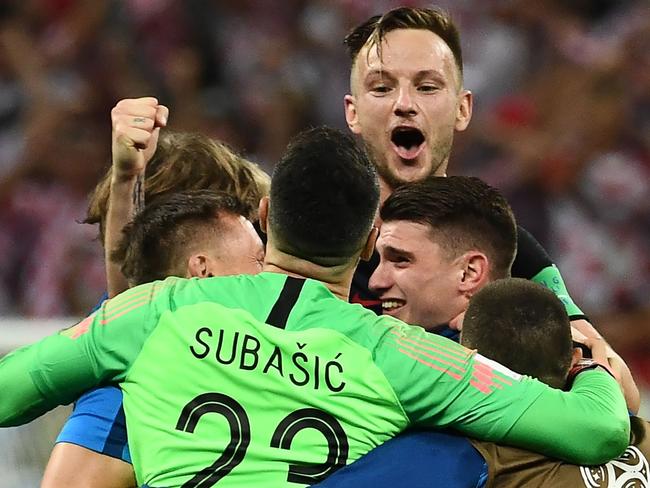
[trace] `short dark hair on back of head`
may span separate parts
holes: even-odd
[[[186,264],[184,259],[195,245],[203,243],[202,237],[219,232],[219,214],[224,212],[236,215],[249,215],[251,208],[233,196],[225,193],[208,190],[194,190],[164,195],[147,205],[123,230],[123,235],[112,257],[116,261],[122,263],[121,270],[131,285],[135,285],[163,279],[176,274]]]
[[[300,132],[290,143],[280,162],[276,165],[272,177],[270,197],[269,226],[277,248],[286,253],[322,265],[331,266],[344,264],[363,247],[373,224],[379,200],[379,185],[376,170],[364,150],[357,145],[352,137],[336,129],[319,127]]]
[[[572,358],[572,344],[570,322],[563,304],[549,289],[530,281],[518,278],[511,278],[496,281],[487,285],[471,299],[463,321],[463,329],[461,333],[461,343],[468,348],[477,349],[479,353],[494,360],[519,373],[538,378],[545,383],[557,388],[564,387]]]
[[[442,247],[450,257],[456,257],[470,250],[477,250],[486,254],[490,262],[490,277],[494,279],[508,277],[516,253],[517,237],[516,224],[511,208],[499,191],[475,177],[458,176],[444,177],[431,176],[419,182],[404,185],[396,189],[384,203],[380,211],[381,221],[408,221],[428,225],[432,232],[432,239]]]
[[[368,42],[380,47],[385,35],[389,32],[400,29],[417,29],[428,30],[439,36],[447,45],[453,54],[456,65],[462,79],[463,69],[462,51],[459,31],[449,15],[441,9],[406,7],[398,7],[382,15],[376,15],[356,27],[345,37],[344,41],[353,64],[361,50]]]

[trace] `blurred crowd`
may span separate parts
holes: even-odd
[[[431,2],[380,0],[4,0],[0,5],[0,255],[0,315],[39,317],[84,315],[105,289],[102,252],[93,227],[82,224],[88,194],[110,161],[110,109],[121,98],[154,95],[171,110],[170,127],[202,132],[227,142],[270,171],[291,136],[304,127],[321,123],[344,128],[343,95],[347,92],[349,63],[341,40],[350,28],[371,15],[399,5],[431,6]],[[650,4],[643,0],[449,0],[436,3],[450,11],[461,29],[465,63],[465,86],[475,94],[475,113],[469,130],[457,137],[450,165],[452,173],[477,175],[506,192],[521,223],[543,243],[561,269],[574,300],[650,380],[650,365],[640,367],[650,354]]]

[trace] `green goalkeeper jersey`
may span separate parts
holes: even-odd
[[[103,304],[100,310],[73,327],[9,355],[0,362],[0,425],[22,424],[58,404],[71,402],[87,388],[116,381],[123,390],[130,449],[138,483],[156,487],[169,486],[302,486],[315,483],[411,425],[449,427],[476,438],[520,446],[580,464],[598,463],[619,455],[628,444],[629,428],[625,403],[617,383],[606,373],[594,369],[578,376],[570,393],[554,390],[533,379],[520,376],[451,341],[340,300],[321,283],[273,273],[256,275],[184,280],[175,278],[136,287]]]

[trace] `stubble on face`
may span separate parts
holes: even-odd
[[[393,190],[404,184],[417,182],[425,179],[431,176],[445,176],[446,174],[448,161],[453,143],[453,131],[451,137],[446,140],[440,141],[431,148],[431,158],[429,170],[417,177],[407,178],[402,177],[397,170],[391,167],[387,160],[386,153],[379,148],[375,147],[370,141],[362,137],[363,143],[366,151],[376,168],[379,176],[388,187]]]
[[[458,95],[461,87],[452,53],[441,38],[429,31],[404,29],[389,32],[382,43],[381,56],[376,46],[363,48],[357,57],[351,75],[351,83],[359,124],[356,132],[362,139],[368,153],[373,160],[383,181],[393,189],[405,183],[419,181],[430,176],[445,176],[452,145],[458,107]],[[409,125],[413,124],[421,130],[425,138],[426,147],[421,157],[410,160],[404,159],[397,154],[392,144],[391,129],[403,123]],[[398,83],[409,84],[417,114],[408,117],[399,114],[390,98],[396,94]],[[385,70],[389,77],[397,80],[390,93],[382,97],[374,96],[366,83],[367,74]],[[430,71],[436,74],[433,79],[424,78],[426,83],[437,84],[436,94],[422,92],[417,78],[421,73]]]

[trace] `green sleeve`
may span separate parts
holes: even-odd
[[[57,406],[72,402],[85,391],[93,387],[122,379],[137,355],[150,330],[155,326],[152,299],[156,295],[158,284],[154,283],[135,288],[105,302],[99,310],[74,326],[44,339],[32,345],[23,347],[4,357],[0,362],[0,427],[20,425],[28,422]]]
[[[554,292],[555,295],[561,300],[564,305],[568,315],[573,319],[576,318],[583,318],[584,314],[580,308],[575,304],[570,296],[559,270],[555,265],[545,267],[530,280],[544,286]]]
[[[26,346],[14,351],[0,360],[0,426],[5,427],[21,425],[30,421],[58,405],[55,400],[42,397],[32,380],[29,367],[35,360],[38,348],[34,346]]]
[[[429,334],[419,327],[395,326],[388,330],[375,353],[375,360],[391,384],[412,423],[433,427],[450,427],[477,439],[510,444],[578,464],[597,464],[618,456],[624,451],[629,439],[629,423],[624,399],[617,382],[606,373],[601,371],[585,372],[578,376],[571,391],[565,392],[554,389],[534,379],[522,376],[446,338]]]
[[[618,384],[609,374],[599,370],[583,372],[577,376],[570,393],[546,387],[543,392],[513,425],[512,429],[501,439],[502,443],[520,446],[576,464],[592,465],[604,463],[621,455],[629,443],[630,429],[629,415]]]

